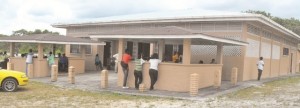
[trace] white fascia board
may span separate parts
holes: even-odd
[[[27,43],[39,43],[54,44],[65,44],[69,45],[69,44],[84,45],[105,45],[107,44],[103,42],[95,43],[91,43],[77,42],[63,42],[49,41],[41,41],[27,40],[0,40],[0,42],[12,42]]]
[[[195,34],[197,35],[90,35],[90,38],[102,38],[106,39],[104,38],[117,39],[121,38],[128,39],[178,39],[191,38],[189,39],[197,38],[206,40],[219,42],[231,44],[240,45],[244,46],[248,45],[248,43],[236,41],[234,40],[225,39],[221,38],[213,37],[200,34]]]

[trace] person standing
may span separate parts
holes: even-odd
[[[135,80],[135,88],[138,89],[139,89],[139,84],[141,84],[143,79],[142,72],[142,68],[143,70],[142,66],[145,61],[142,59],[142,55],[141,54],[137,56],[139,57],[136,59],[135,59],[134,63],[135,61],[135,68],[134,72]]]
[[[173,57],[172,55],[172,60],[174,63],[178,63],[179,61],[179,56],[177,51],[175,51]]]
[[[211,64],[216,64],[216,63],[215,59],[212,59],[210,63]]]
[[[68,56],[67,58],[65,54],[63,54],[60,61],[61,61],[61,67],[62,65],[61,70],[63,71],[67,71],[68,63]]]
[[[258,75],[258,79],[257,80],[259,81],[261,77],[264,66],[264,64],[263,57],[260,57],[258,63],[257,61]]]
[[[100,58],[98,54],[96,54],[95,59],[96,70],[98,71],[100,68],[100,72],[103,68],[102,65]]]
[[[115,61],[113,62],[115,62],[114,69],[115,73],[119,72],[118,71],[118,58],[119,54],[117,53],[113,55],[113,57]]]
[[[50,70],[49,74],[51,77],[51,70],[52,66],[54,63],[54,56],[50,50],[48,57],[47,58],[48,64],[50,69],[48,70]]]
[[[28,64],[32,64],[33,62],[33,54],[32,49],[29,49],[29,52],[26,56],[26,69],[25,67],[26,71],[25,69],[26,75],[27,77],[28,75]]]
[[[150,65],[149,74],[151,81],[150,90],[153,90],[154,88],[154,84],[156,83],[158,75],[158,64],[161,63],[161,60],[158,59],[158,55],[159,54],[156,53],[152,54],[152,55],[149,61]]]
[[[123,72],[124,77],[123,78],[123,88],[130,88],[126,86],[128,74],[129,69],[128,68],[128,64],[131,59],[131,57],[130,53],[128,49],[126,49],[125,52],[125,54],[123,54],[121,64]]]

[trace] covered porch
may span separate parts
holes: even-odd
[[[80,57],[68,57],[68,65],[71,66],[75,67],[75,73],[84,73],[85,71],[85,46],[88,45],[105,45],[105,43],[100,42],[86,39],[71,37],[64,36],[60,35],[46,34],[38,34],[34,35],[22,36],[2,37],[0,38],[0,42],[6,42],[10,43],[10,47],[9,56],[10,61],[9,62],[13,64],[11,69],[18,71],[25,72],[26,68],[26,57],[22,57],[18,56],[15,55],[15,44],[18,43],[34,43],[36,44],[38,49],[37,53],[33,52],[34,53],[32,70],[33,72],[27,76],[31,78],[42,77],[46,77],[50,75],[49,67],[46,59],[45,56],[47,56],[49,52],[44,52],[44,48],[46,44],[52,46],[51,50],[55,55],[55,45],[57,44],[68,45],[73,44],[82,46],[80,50],[81,54]],[[59,66],[58,65],[58,62],[59,58],[55,58],[55,65]]]
[[[153,89],[162,90],[182,92],[188,92],[190,88],[190,75],[195,73],[199,75],[198,88],[203,88],[213,86],[214,82],[215,72],[218,71],[222,71],[223,63],[223,46],[243,46],[248,44],[248,43],[240,41],[211,36],[199,33],[193,33],[192,31],[188,31],[180,29],[175,31],[184,31],[184,34],[175,34],[171,32],[166,32],[169,30],[161,31],[160,29],[161,34],[150,34],[153,33],[158,33],[152,30],[145,31],[143,35],[140,35],[132,33],[124,32],[125,35],[101,34],[103,35],[90,35],[91,38],[95,38],[103,40],[118,40],[118,52],[119,56],[118,71],[118,77],[117,85],[122,86],[123,77],[123,73],[121,69],[120,62],[124,51],[127,47],[126,43],[129,41],[135,43],[142,42],[146,43],[150,43],[150,54],[155,53],[159,53],[159,59],[164,58],[165,54],[165,44],[173,44],[182,45],[183,50],[182,55],[182,62],[179,63],[165,62],[160,63],[158,67],[158,79]],[[197,58],[192,58],[192,54],[191,45],[212,45],[217,46],[216,56],[213,58],[216,60],[216,64],[200,64],[192,62],[195,59],[200,60]],[[146,62],[143,67],[143,83],[148,89],[150,86],[149,67],[149,63]],[[130,62],[129,65],[129,71],[127,83],[129,87],[134,87],[134,63]],[[133,58],[136,58],[138,54],[137,48],[133,48],[132,53]],[[170,29],[174,30],[174,28]]]

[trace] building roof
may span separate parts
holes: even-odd
[[[12,36],[4,37],[0,37],[0,42],[12,42],[29,43],[41,43],[58,44],[70,44],[87,45],[105,45],[105,43],[92,40],[88,39],[79,38],[67,36],[51,34],[33,34],[35,35],[18,36]]]
[[[125,30],[109,32],[104,32],[100,34],[90,34],[90,38],[112,39],[124,38],[129,39],[157,39],[155,40],[162,39],[183,39],[185,38],[205,40],[217,42],[219,42],[230,45],[248,45],[248,43],[243,41],[235,40],[226,38],[218,37],[201,33],[193,30],[186,29],[181,27],[173,26],[169,26],[167,27],[148,28],[144,28],[137,30]]]
[[[130,15],[126,15],[109,17],[93,19],[88,19],[84,21],[82,21],[78,23],[74,22],[68,23],[59,23],[51,25],[54,27],[61,28],[65,28],[75,26],[101,25],[116,24],[126,24],[143,23],[147,23],[168,22],[182,22],[203,21],[257,21],[264,24],[269,26],[285,34],[300,40],[300,36],[289,30],[279,24],[268,18],[262,15],[257,14],[243,13],[237,12],[215,11],[209,10],[189,9],[191,10],[175,11],[169,11],[157,12],[138,14]]]

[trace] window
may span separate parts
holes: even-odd
[[[70,45],[70,53],[73,54],[79,54],[80,52],[80,45]],[[85,45],[85,53],[88,54],[92,54],[92,50],[91,45]]]
[[[92,50],[91,45],[86,45],[85,48],[85,53],[88,54],[92,54]]]
[[[283,48],[283,55],[289,55],[289,49],[287,48]]]
[[[70,45],[70,53],[77,54],[81,53],[80,52],[80,48],[79,47],[81,46],[77,45]]]

